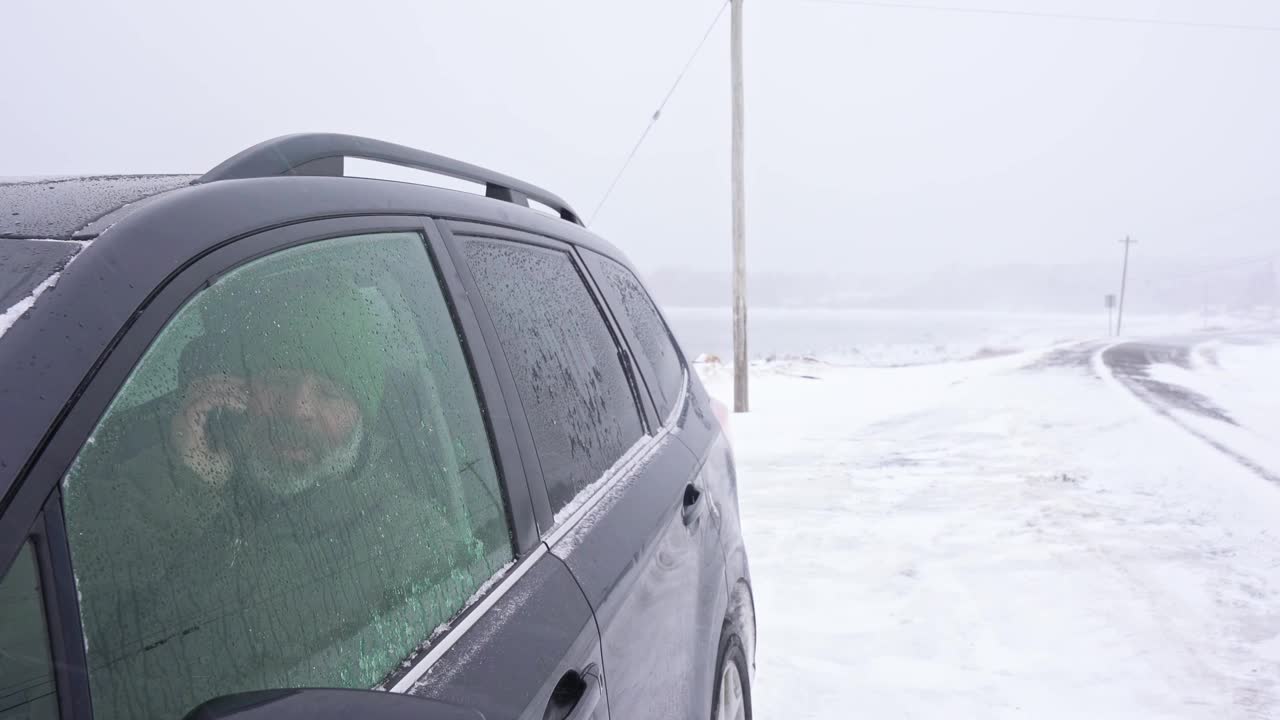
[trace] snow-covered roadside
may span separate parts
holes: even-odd
[[[1149,369],[1151,379],[1191,391],[1210,400],[1223,417],[1218,418],[1171,408],[1180,421],[1263,468],[1271,476],[1280,478],[1280,345],[1274,337],[1242,335],[1211,340],[1197,345],[1189,356],[1190,362],[1187,368],[1176,364],[1156,364]]]
[[[851,368],[802,363],[754,367],[752,414],[734,416],[732,433],[740,467],[744,524],[756,587],[760,637],[756,706],[758,717],[1280,718],[1280,491],[1094,376],[1087,353],[1058,352],[906,368]],[[714,371],[707,380],[714,394],[727,396],[728,374]]]

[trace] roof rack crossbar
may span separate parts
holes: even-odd
[[[282,136],[255,145],[226,160],[199,178],[195,183],[207,183],[222,180],[269,177],[281,175],[316,175],[339,176],[343,174],[343,158],[350,157],[371,160],[422,170],[485,185],[485,196],[528,207],[529,199],[549,206],[565,220],[579,225],[583,224],[576,212],[563,200],[551,192],[508,176],[457,160],[409,147],[352,135],[324,133],[307,133]]]

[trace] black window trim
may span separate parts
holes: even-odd
[[[465,290],[437,222],[426,218],[423,225],[429,255],[436,272],[438,282],[456,326],[480,404],[506,506],[507,518],[513,537],[515,558],[523,557],[536,549],[539,535],[528,478],[518,460],[520,452],[515,440],[516,433],[494,363],[494,352],[480,328],[473,303]]]
[[[65,603],[67,598],[74,598],[76,593],[61,521],[59,492],[49,496],[27,528],[17,536],[15,545],[3,547],[5,551],[0,557],[0,580],[7,576],[29,543],[32,549],[40,588],[43,618],[52,666],[55,694],[60,718],[88,717],[88,697],[85,679],[86,656],[79,632],[79,621],[74,604]]]
[[[61,493],[60,488],[52,493],[42,512],[41,533],[36,545],[46,612],[61,718],[89,718],[91,713],[91,701],[89,692],[87,650],[83,641],[78,610],[78,596],[62,514]]]
[[[665,423],[663,418],[658,417],[657,404],[653,389],[632,342],[632,330],[621,313],[608,302],[608,296],[591,270],[590,265],[581,248],[574,246],[573,251],[577,262],[581,267],[591,292],[595,296],[613,326],[617,328],[617,337],[631,361],[636,383],[644,388],[644,399],[647,405],[646,416],[650,418],[650,435]]]
[[[363,216],[311,219],[242,235],[194,257],[149,294],[146,304],[132,315],[101,362],[94,366],[59,423],[48,433],[46,442],[0,516],[0,557],[6,569],[13,560],[3,553],[16,538],[15,554],[36,523],[44,529],[41,568],[52,572],[46,596],[55,609],[48,612],[53,637],[57,620],[54,662],[63,668],[58,673],[60,702],[67,697],[59,712],[64,720],[87,720],[91,717],[83,633],[61,502],[60,482],[125,381],[162,330],[189,299],[235,268],[282,250],[334,238],[383,233],[419,233],[439,276],[441,289],[456,325],[476,386],[512,533],[514,560],[500,570],[478,592],[447,622],[448,631],[424,639],[424,649],[407,661],[419,663],[437,644],[454,644],[460,634],[458,620],[473,615],[480,606],[488,607],[545,549],[533,520],[528,489],[510,434],[494,424],[502,420],[505,405],[486,345],[478,333],[468,295],[461,293],[434,220],[421,216]],[[388,682],[394,682],[408,671],[397,669]]]
[[[535,524],[540,537],[548,527],[552,516],[549,499],[539,459],[533,444],[532,432],[512,373],[497,335],[496,329],[482,299],[478,286],[462,252],[457,235],[453,232],[455,223],[438,221],[437,227],[443,239],[444,256],[448,256],[450,268],[470,302],[480,335],[487,347],[506,406],[507,415],[510,419],[532,506]]]
[[[655,309],[667,338],[676,352],[682,371],[680,391],[667,415],[658,420],[659,427],[677,424],[682,416],[690,379],[690,368],[684,353],[654,297],[635,270],[627,262],[589,248],[574,247],[588,275],[598,296],[607,301],[608,296],[602,289],[599,278],[595,277],[591,269],[592,263],[585,253],[592,253],[604,260],[615,262],[632,276]],[[610,308],[614,321],[619,328],[633,358],[638,357],[630,340],[637,334],[623,310]],[[634,365],[637,375],[644,383],[655,414],[658,413],[658,405],[652,384],[659,382],[658,378],[650,378],[646,363],[636,361]]]

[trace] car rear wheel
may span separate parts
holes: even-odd
[[[713,698],[712,720],[751,720],[752,716],[750,684],[745,655],[739,638],[727,626],[721,640]]]

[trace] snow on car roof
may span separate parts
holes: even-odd
[[[61,272],[85,246],[85,242],[42,239],[0,239],[0,338],[25,313],[32,307],[40,295],[55,283]]]
[[[96,176],[65,178],[0,178],[0,238],[47,239],[90,239],[76,235],[93,221],[123,206],[154,195],[189,185],[198,176],[190,175],[132,175],[128,176]]]

